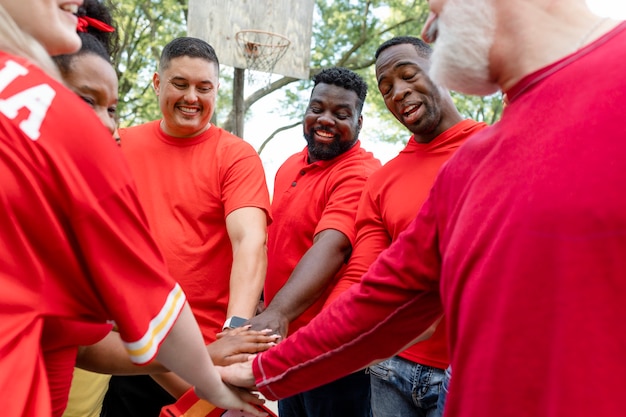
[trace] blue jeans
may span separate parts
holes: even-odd
[[[372,406],[373,417],[408,417],[412,416],[419,417],[437,417],[437,404],[444,375],[444,370],[418,364],[396,356],[370,367]]]
[[[370,398],[370,384],[369,375],[363,370],[316,388],[278,401],[279,417],[371,417]]]
[[[440,393],[439,398],[437,404],[437,417],[442,417],[444,409],[445,403],[449,390],[449,386],[451,378],[451,365],[445,371]]]

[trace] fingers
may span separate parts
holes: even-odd
[[[274,332],[270,329],[256,330],[252,330],[251,325],[247,325],[238,328],[226,330],[221,332],[216,335],[218,339],[228,336],[232,336],[233,337],[237,336],[241,337],[252,338],[256,337],[261,338],[259,341],[271,341],[262,339],[264,337],[271,337]]]
[[[228,335],[229,336],[234,336],[239,335],[246,332],[250,329],[251,325],[247,325],[231,329],[226,329],[216,335],[218,339]]]
[[[250,353],[238,353],[240,354],[235,354],[225,357],[221,362],[220,366],[226,366],[231,365],[237,363],[244,362],[248,361],[251,355]]]
[[[234,389],[238,390],[240,398],[244,401],[251,404],[263,405],[265,403],[265,399],[261,398],[259,394],[255,392],[250,391],[246,389],[237,387],[231,387]]]
[[[273,337],[271,341],[265,342],[248,342],[241,346],[241,353],[257,353],[262,352],[276,345],[277,337]]]

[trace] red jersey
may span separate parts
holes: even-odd
[[[470,138],[444,166],[416,220],[384,251],[361,281],[319,314],[308,326],[255,359],[252,366],[261,392],[271,398],[288,396],[361,368],[376,358],[387,357],[426,328],[442,311],[446,312],[453,375],[446,404],[445,417],[499,417],[624,416],[624,406],[621,397],[626,382],[625,333],[619,330],[626,320],[626,193],[626,126],[620,104],[626,100],[626,22],[575,53],[523,78],[506,94],[511,98],[500,122]]]
[[[357,238],[347,269],[337,284],[328,300],[327,304],[352,285],[358,282],[380,253],[388,247],[410,223],[416,216],[423,203],[427,198],[435,178],[441,167],[471,135],[488,125],[467,119],[444,131],[429,143],[417,143],[412,136],[406,146],[397,156],[371,175],[366,183],[359,205],[356,218]],[[397,355],[414,362],[428,366],[445,369],[449,364],[445,332],[445,320],[441,320],[434,334],[427,340],[416,344]]]
[[[129,171],[118,148],[93,111],[73,93],[26,60],[0,52],[0,179],[0,245],[3,255],[0,260],[0,409],[9,416],[37,416],[60,415],[66,403],[77,346],[96,342],[110,330],[112,320],[117,324],[132,360],[143,364],[153,358],[184,305],[185,297],[179,286],[168,276],[162,257],[148,230]]]
[[[140,200],[144,206],[151,229],[166,259],[170,273],[181,283],[207,344],[214,341],[225,320],[229,297],[231,267],[233,262],[232,248],[226,227],[226,217],[235,210],[245,207],[256,207],[265,211],[269,217],[270,202],[262,163],[257,153],[248,143],[220,128],[213,126],[195,137],[182,139],[167,135],[159,127],[160,120],[138,126],[119,130],[122,150],[136,179]]]
[[[357,207],[365,182],[369,175],[381,166],[380,162],[370,153],[363,150],[358,141],[351,149],[331,160],[308,163],[308,149],[289,157],[276,173],[272,206],[274,222],[268,229],[268,268],[264,293],[266,306],[286,282],[302,257],[312,246],[315,235],[324,230],[333,229],[342,232],[353,245],[356,233],[354,222]],[[289,324],[289,333],[306,324],[321,310],[333,285],[329,285],[327,291],[299,317]],[[345,268],[342,268],[337,274],[337,280]]]

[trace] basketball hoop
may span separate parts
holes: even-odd
[[[237,41],[240,51],[243,55],[246,61],[247,69],[251,71],[262,72],[268,73],[267,85],[269,85],[274,68],[277,62],[283,57],[291,43],[289,39],[282,35],[270,32],[259,30],[243,30],[236,33],[235,37]],[[251,84],[254,77],[250,76],[248,80]]]

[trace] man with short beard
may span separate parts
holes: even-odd
[[[509,101],[500,122],[471,137],[441,170],[428,198],[415,220],[375,262],[362,280],[287,341],[256,357],[252,363],[223,370],[224,379],[244,387],[256,384],[262,393],[277,398],[319,384],[400,350],[444,311],[448,326],[449,351],[454,372],[444,415],[448,417],[551,417],[624,416],[623,391],[626,384],[625,333],[621,330],[626,320],[626,192],[626,127],[622,105],[626,98],[626,24],[594,16],[582,0],[430,0],[431,15],[424,31],[431,40],[444,40],[435,48],[434,62],[458,68],[444,74],[435,68],[432,76],[441,83],[467,93],[484,94],[499,86]],[[463,54],[480,38],[489,39],[488,46],[471,58],[485,71],[469,71]],[[475,36],[458,37],[453,30],[462,25]],[[486,7],[476,16],[464,10],[463,5]]]
[[[250,320],[254,329],[272,329],[284,337],[306,324],[320,311],[330,290],[345,268],[355,237],[354,221],[358,203],[365,182],[369,175],[381,166],[379,161],[361,147],[358,137],[362,124],[362,110],[368,87],[359,75],[344,68],[330,68],[322,71],[313,78],[314,85],[303,122],[304,135],[307,145],[305,149],[287,159],[277,172],[271,209],[274,221],[268,230],[268,268],[264,291],[266,308],[261,314]],[[281,417],[370,417],[369,376],[361,371],[311,391],[279,401],[279,413]]]

